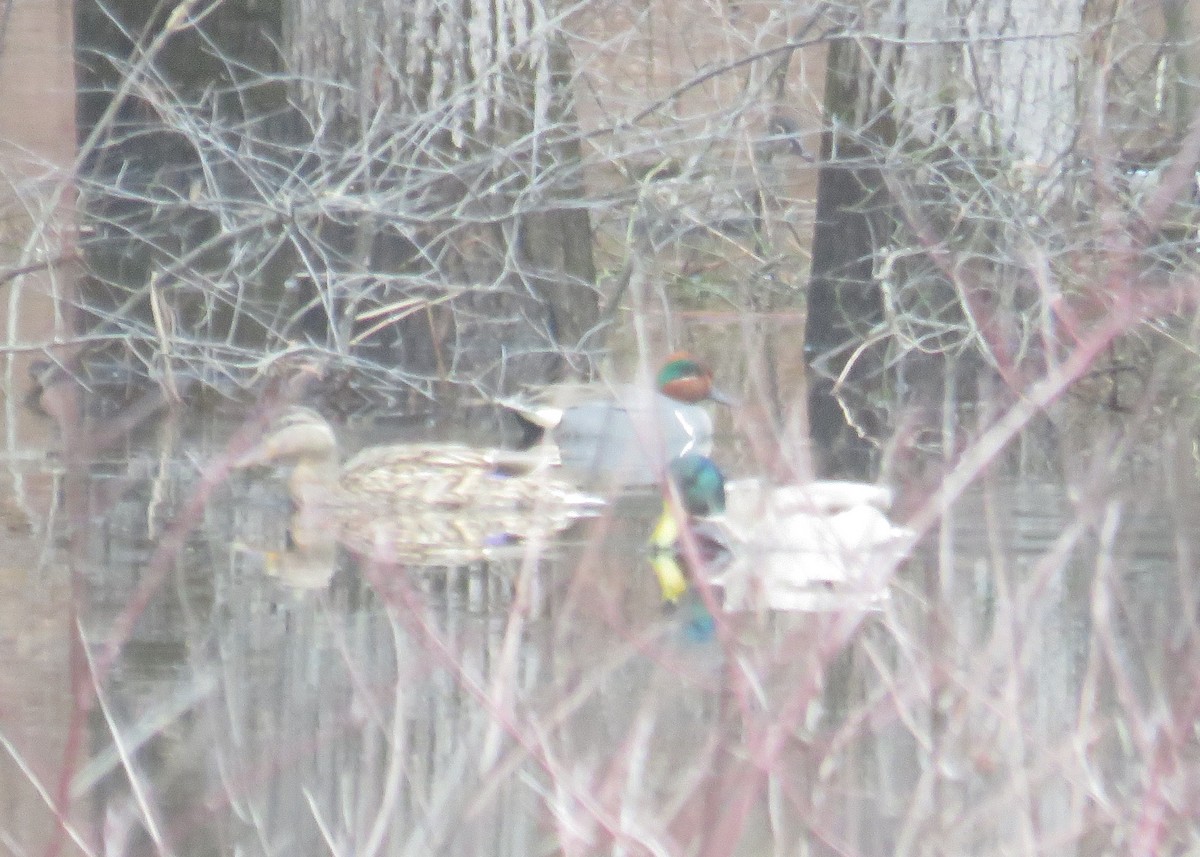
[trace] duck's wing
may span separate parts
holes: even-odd
[[[367,448],[348,462],[341,473],[340,484],[343,493],[352,496],[376,496],[398,505],[421,503],[443,507],[464,507],[509,505],[522,510],[533,508],[563,508],[579,514],[595,514],[593,510],[605,504],[600,498],[579,491],[571,484],[557,475],[558,451],[552,447],[539,447],[524,451],[472,447],[458,444],[408,444]]]
[[[459,472],[431,473],[406,491],[368,495],[338,515],[339,537],[351,550],[365,556],[413,565],[451,565],[524,555],[531,540],[553,546],[554,537],[578,519],[599,513],[602,502],[548,476],[490,477],[475,469],[468,474]]]
[[[342,481],[344,488],[361,481],[366,475],[374,474],[372,481],[377,482],[379,476],[394,476],[397,482],[433,472],[470,471],[500,476],[532,473],[557,465],[556,452],[551,448],[538,448],[526,451],[480,448],[457,444],[401,444],[365,448],[342,467]]]
[[[496,398],[495,403],[512,411],[529,422],[543,429],[552,430],[559,426],[568,410],[592,402],[616,401],[613,388],[603,384],[578,382],[553,385],[549,387],[529,389],[516,396]]]

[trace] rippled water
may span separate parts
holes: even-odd
[[[718,639],[698,643],[685,632],[684,617],[663,614],[642,546],[657,509],[652,493],[625,498],[544,554],[453,569],[365,567],[343,552],[308,555],[287,545],[288,500],[276,480],[238,472],[200,503],[204,475],[228,430],[202,424],[159,427],[108,458],[67,468],[61,457],[20,451],[9,457],[0,625],[4,664],[0,724],[0,829],[9,843],[54,841],[51,806],[69,806],[68,849],[110,853],[393,854],[704,853],[852,853],[879,854],[1034,849],[1060,835],[1080,843],[1120,834],[1089,807],[1136,792],[1152,743],[1145,726],[1178,694],[1173,671],[1190,638],[1195,477],[1167,480],[1184,465],[1147,472],[1144,493],[1120,486],[1080,499],[1055,481],[994,474],[963,497],[899,575],[882,612],[721,617]]]

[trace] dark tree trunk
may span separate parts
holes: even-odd
[[[861,107],[871,79],[859,47],[852,39],[831,44],[824,102],[834,120],[823,135],[812,265],[807,307],[806,345],[814,372],[810,383],[809,416],[819,468],[836,474],[865,476],[870,467],[871,447],[862,436],[874,428],[859,421],[871,419],[856,400],[859,385],[875,374],[879,363],[871,349],[859,349],[882,319],[882,296],[874,275],[874,254],[887,227],[886,196],[876,161],[880,148],[862,142],[880,134],[888,126],[861,127]],[[853,134],[840,132],[843,127],[853,129]]]

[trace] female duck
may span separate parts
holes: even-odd
[[[558,447],[563,465],[570,470],[626,485],[653,484],[661,471],[654,465],[691,453],[707,454],[711,450],[713,433],[712,418],[699,403],[706,400],[729,404],[729,400],[713,386],[713,373],[705,364],[685,352],[676,352],[667,358],[656,376],[654,392],[628,387],[614,389],[603,385],[557,385],[540,392],[535,401],[506,400],[502,402],[539,431],[548,431]]]
[[[885,597],[888,579],[912,546],[913,532],[890,522],[885,513],[891,502],[891,492],[885,487],[844,481],[819,481],[804,485],[770,486],[757,479],[726,480],[715,464],[704,455],[686,455],[669,466],[674,502],[689,518],[688,536],[683,535],[670,496],[651,539],[653,561],[665,601],[677,601],[688,587],[685,570],[702,569],[711,585],[721,588],[727,609],[821,610],[853,605],[870,606]]]
[[[426,565],[457,565],[521,552],[520,544],[534,537],[548,537],[565,529],[578,518],[596,514],[602,501],[580,492],[551,473],[544,456],[500,450],[479,449],[457,444],[404,444],[366,448],[339,468],[336,436],[328,423],[312,409],[295,406],[282,414],[259,444],[239,460],[239,467],[270,464],[292,465],[287,484],[296,510],[293,522],[311,533],[314,529],[333,530],[338,540],[357,553],[386,561]]]

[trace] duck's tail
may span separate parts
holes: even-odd
[[[501,406],[514,414],[522,420],[543,431],[552,430],[561,423],[565,409],[551,404],[533,402],[517,397],[500,397],[493,400],[494,404]]]

